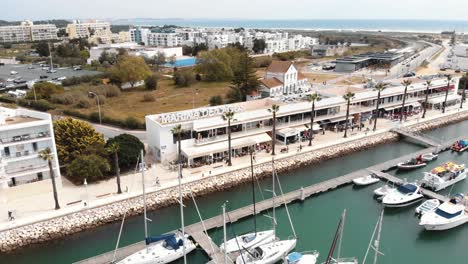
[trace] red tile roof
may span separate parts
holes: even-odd
[[[264,86],[268,88],[272,88],[276,87],[281,86],[283,85],[283,81],[282,83],[279,79],[272,77],[274,78],[269,78],[261,79],[260,81]]]
[[[297,80],[301,80],[306,79],[308,78],[300,72],[298,70],[297,79]]]
[[[290,67],[293,63],[289,61],[272,61],[272,62],[268,67],[266,70],[266,72],[283,73],[287,72]]]

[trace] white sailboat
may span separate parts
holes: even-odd
[[[334,239],[330,248],[330,250],[325,263],[323,264],[358,264],[358,262],[356,258],[342,258],[341,255],[341,246],[344,230],[344,225],[346,217],[346,209],[345,209],[342,214]],[[338,249],[337,258],[333,257],[335,249],[337,245],[338,242]]]
[[[183,225],[184,225],[182,220],[182,234],[177,234],[173,233],[152,237],[148,236],[146,198],[144,179],[144,174],[145,170],[141,168],[143,190],[144,212],[144,219],[145,241],[146,245],[145,249],[138,251],[118,262],[118,264],[163,264],[172,262],[180,258],[185,256],[196,248],[195,244],[188,237],[184,232]],[[181,198],[180,166],[179,164],[179,188],[180,198]],[[141,166],[144,166],[143,151],[141,153]],[[183,220],[183,209],[181,209],[181,216]],[[182,203],[182,198],[179,202]]]
[[[221,244],[220,248],[227,253],[231,253],[244,250],[272,242],[276,239],[274,230],[258,231],[257,233],[256,216],[256,208],[255,187],[255,183],[253,167],[253,161],[252,150],[250,154],[251,162],[251,179],[252,191],[253,209],[254,211],[253,216],[254,232],[249,233],[240,235],[233,238]]]
[[[296,235],[290,217],[289,212],[285,203],[286,210],[294,235],[293,239],[274,241],[269,243],[258,246],[257,247],[244,250],[236,259],[236,264],[272,264],[276,263],[281,260],[285,259],[289,252],[295,248],[297,240],[296,239]],[[273,215],[272,213],[273,230],[275,238],[276,236],[276,230],[275,199],[276,195],[275,190],[276,172],[274,166],[274,160],[272,160],[272,194],[273,192],[272,201],[273,204],[272,209]],[[281,193],[281,185],[279,185]]]
[[[385,255],[379,251],[381,234],[382,227],[383,223],[384,209],[382,209],[381,213],[373,233],[364,258],[362,264],[366,264],[367,257],[371,248],[374,250],[374,257],[373,264],[377,264],[378,255]],[[377,236],[375,240],[373,239],[377,231]]]

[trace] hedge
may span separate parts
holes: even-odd
[[[141,122],[135,118],[133,117],[129,117],[124,120],[112,118],[104,115],[101,115],[102,123],[115,126],[132,129],[146,129],[145,123]],[[93,122],[99,122],[99,115],[96,111],[88,115],[77,111],[71,110],[64,110],[63,113],[64,115],[71,116],[86,120]]]

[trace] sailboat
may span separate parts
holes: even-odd
[[[358,262],[356,258],[341,258],[341,245],[343,236],[345,219],[346,219],[346,209],[345,209],[342,214],[338,227],[336,231],[334,239],[330,248],[330,250],[325,263],[323,264],[358,264]],[[334,252],[337,245],[338,243],[338,248],[337,259],[333,258]]]
[[[117,263],[120,264],[162,264],[169,263],[185,256],[196,248],[195,244],[189,238],[184,232],[183,225],[183,208],[181,194],[180,163],[179,165],[179,195],[181,206],[182,230],[182,234],[178,233],[171,233],[153,237],[148,236],[146,198],[144,179],[144,174],[145,170],[141,167],[143,191],[144,211],[144,222],[145,240],[146,248],[136,252]],[[143,159],[143,150],[141,153],[141,165],[144,166]]]
[[[383,222],[384,210],[383,208],[382,210],[371,238],[370,242],[363,260],[362,264],[366,264],[367,257],[371,248],[374,250],[374,257],[373,264],[377,264],[378,255],[382,255],[384,254],[379,251],[380,244],[380,240],[382,227]],[[377,236],[375,240],[375,242],[374,238],[377,231]],[[374,242],[373,246],[372,242]]]
[[[256,218],[256,208],[255,185],[255,181],[253,167],[253,153],[251,150],[250,154],[251,168],[251,181],[252,189],[253,211],[253,220],[254,232],[241,235],[231,239],[224,243],[220,245],[221,250],[225,251],[227,253],[231,253],[235,252],[240,251],[258,246],[269,243],[275,240],[275,234],[273,230],[257,231]]]
[[[258,246],[254,248],[247,249],[238,256],[236,260],[236,264],[272,264],[276,263],[281,260],[285,259],[288,253],[294,249],[297,241],[293,226],[291,221],[290,221],[294,234],[294,238],[286,240],[275,240],[272,242]],[[274,159],[272,159],[272,194],[273,192],[272,201],[273,204],[272,209],[273,215],[272,213],[273,231],[274,237],[276,237],[276,220],[275,209],[276,205],[275,200],[276,195],[275,190],[276,172],[274,166]],[[285,202],[286,213],[287,212],[289,220],[291,219]]]

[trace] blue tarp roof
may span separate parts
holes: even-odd
[[[412,184],[406,184],[404,185],[403,185],[399,187],[398,186],[398,191],[399,191],[405,194],[409,193],[413,193],[417,190],[417,186],[416,186]]]
[[[298,261],[302,258],[302,254],[297,252],[294,252],[289,254],[287,259],[288,261],[288,263],[294,263]]]

